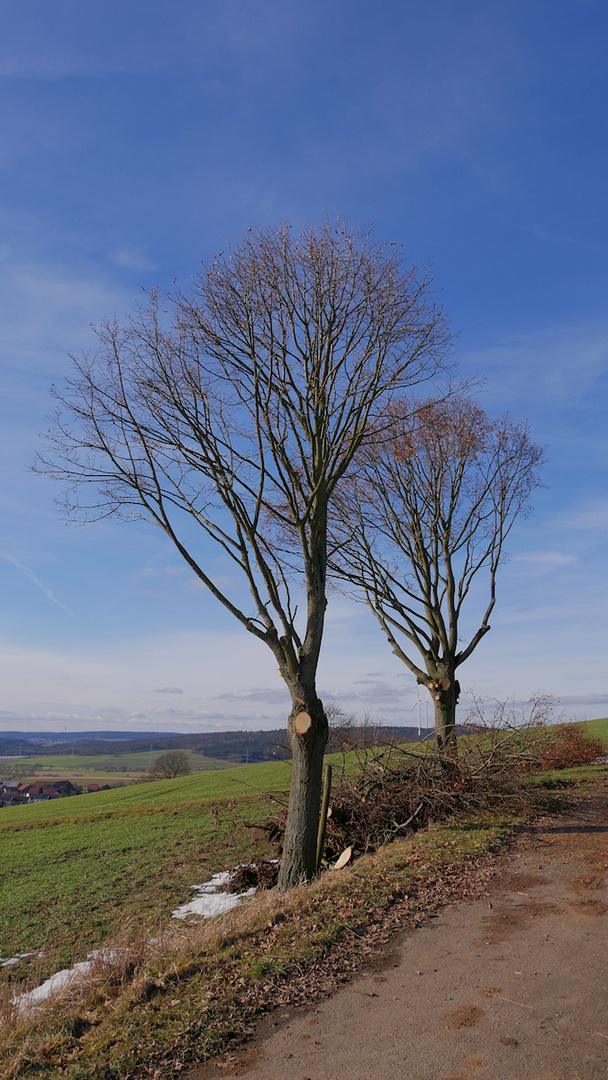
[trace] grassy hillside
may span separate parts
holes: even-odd
[[[603,718],[581,722],[588,734],[603,741],[608,753],[608,716],[607,718]]]
[[[290,978],[298,988],[308,969],[334,948],[348,957],[368,934],[381,933],[385,917],[394,929],[424,910],[433,912],[436,896],[457,895],[476,854],[492,849],[513,825],[513,810],[493,810],[442,824],[364,857],[341,874],[325,874],[312,885],[283,897],[268,893],[222,922],[194,925],[179,923],[163,936],[173,909],[190,899],[190,887],[254,854],[253,832],[245,826],[285,804],[292,769],[286,761],[238,767],[29,806],[6,808],[0,812],[2,958],[29,951],[36,955],[0,972],[6,998],[32,986],[112,938],[117,972],[92,980],[85,1003],[78,995],[50,1005],[45,1016],[14,1017],[0,1029],[0,1076],[7,1079],[38,1077],[78,1080],[100,1075],[128,1080],[162,1076],[176,1080],[187,1065],[227,1047],[251,1025],[251,1018],[267,993],[269,1007],[290,1002],[284,997]],[[559,781],[594,774],[594,782],[608,774],[606,765],[559,773]],[[591,733],[608,741],[607,719],[587,723]],[[357,755],[351,755],[346,768],[356,768]],[[293,1001],[306,1000],[306,990]]]
[[[107,755],[51,754],[37,754],[33,757],[8,761],[0,761],[0,779],[19,779],[26,782],[36,779],[68,779],[81,786],[89,782],[114,783],[118,780],[138,779],[148,772],[163,751],[144,751]],[[186,750],[191,771],[206,771],[235,767],[233,762],[205,756],[192,750]]]
[[[0,814],[0,845],[3,851],[0,903],[3,924],[0,952],[5,960],[18,952],[44,952],[44,957],[0,970],[1,978],[25,978],[34,964],[39,980],[79,959],[117,928],[130,921],[154,924],[188,899],[191,885],[210,878],[211,874],[249,857],[253,851],[251,833],[241,822],[258,820],[277,805],[268,793],[287,791],[291,772],[289,763],[281,762],[232,768],[27,806],[4,808]]]
[[[317,994],[330,992],[363,964],[382,957],[388,936],[436,913],[439,902],[460,897],[475,883],[476,857],[496,847],[512,827],[512,820],[495,819],[447,827],[441,826],[389,846],[338,873],[325,873],[313,883],[285,894],[263,893],[252,902],[220,919],[194,925],[179,923],[146,944],[141,938],[130,946],[123,938],[111,970],[101,968],[87,985],[50,1003],[44,1013],[11,1018],[0,1029],[0,1078],[7,1080],[177,1080],[199,1074],[198,1065],[221,1052],[231,1050],[252,1032],[255,1020],[272,1009],[308,1004]]]
[[[80,959],[120,927],[141,923],[153,928],[169,918],[171,911],[188,900],[191,886],[205,880],[215,872],[250,858],[255,850],[251,832],[243,823],[256,821],[285,803],[291,775],[290,762],[280,761],[201,772],[173,780],[153,782],[33,805],[4,808],[0,813],[0,842],[3,871],[0,881],[0,902],[3,915],[0,955],[6,959],[20,952],[44,953],[43,957],[27,960],[14,967],[0,968],[0,979],[41,981],[53,972]],[[587,722],[585,726],[608,745],[608,719]],[[356,757],[352,754],[348,769],[356,769]],[[342,754],[329,756],[341,764]]]

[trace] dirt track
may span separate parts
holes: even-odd
[[[483,899],[455,904],[412,933],[394,939],[376,965],[331,997],[307,1009],[276,1014],[243,1051],[196,1071],[197,1078],[228,1075],[254,1080],[597,1080],[608,1076],[608,851],[608,797],[604,794],[581,798],[579,806],[566,817],[546,819],[521,838],[509,852],[496,858],[494,875]]]

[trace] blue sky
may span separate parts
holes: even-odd
[[[252,225],[318,220],[326,212],[373,224],[377,237],[402,244],[412,264],[431,262],[442,301],[452,319],[462,373],[487,377],[482,402],[488,411],[528,418],[549,459],[532,518],[516,526],[499,582],[492,630],[460,673],[463,688],[485,697],[525,699],[536,690],[555,693],[570,715],[607,715],[606,552],[608,528],[606,391],[608,366],[608,184],[608,8],[604,0],[387,0],[378,6],[362,0],[185,0],[83,4],[74,0],[26,0],[3,6],[0,52],[0,359],[2,367],[0,489],[3,511],[0,539],[0,722],[5,730],[204,730],[281,725],[289,704],[272,657],[199,588],[159,532],[144,524],[66,525],[52,504],[55,484],[28,471],[52,408],[48,389],[71,369],[67,354],[91,347],[91,323],[132,310],[146,287],[186,283],[199,264]],[[399,723],[416,722],[414,680],[394,658],[365,610],[333,595],[319,680],[321,692],[347,709]]]

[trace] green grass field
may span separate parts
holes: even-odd
[[[83,958],[105,941],[156,941],[174,909],[191,899],[191,886],[256,854],[252,831],[245,826],[286,805],[291,768],[287,761],[222,769],[26,806],[4,808],[0,812],[0,850],[2,854],[0,955],[5,959],[25,951],[36,955],[0,970],[0,988],[9,998]],[[81,1017],[78,1004],[59,1007],[58,1019],[33,1019],[26,1035],[6,1024],[2,1036],[7,1071],[0,1070],[2,1077],[67,1076],[77,1080],[97,1074],[111,1058],[114,1076],[161,1075],[141,1068],[158,1059],[168,1080],[176,1080],[189,1054],[226,1049],[244,1021],[235,987],[265,986],[268,980],[306,964],[342,938],[344,929],[389,908],[396,896],[416,896],[416,874],[423,888],[475,853],[491,849],[513,826],[513,819],[498,812],[446,823],[380,850],[376,856],[358,861],[342,875],[324,875],[290,904],[289,897],[268,900],[287,909],[275,923],[251,908],[251,919],[261,919],[258,936],[249,927],[246,908],[241,936],[221,938],[203,954],[199,949],[150,961],[150,970],[122,988],[119,979],[104,987]],[[556,772],[557,784],[599,783],[608,772],[606,765]],[[608,743],[608,718],[585,722],[588,732]],[[357,756],[336,754],[329,759],[355,770]],[[80,1040],[79,1031],[86,1029],[92,1019],[91,1040]],[[269,943],[269,927],[273,927],[272,954],[260,953]],[[552,786],[554,774],[543,773],[545,786]]]
[[[107,756],[70,754],[60,755],[40,755],[8,762],[0,762],[0,778],[17,778],[26,782],[36,779],[68,779],[77,784],[89,782],[115,783],[127,779],[142,778],[150,769],[163,751],[141,751]],[[234,767],[234,763],[215,758],[207,757],[194,751],[186,750],[192,772],[201,771],[211,771]]]
[[[291,774],[290,763],[285,761],[201,771],[173,780],[152,782],[44,803],[5,808],[0,811],[0,844],[3,874],[0,883],[1,925],[0,956],[6,959],[18,952],[44,952],[43,958],[0,970],[0,980],[42,979],[77,960],[128,922],[155,925],[168,918],[172,910],[188,900],[191,886],[255,854],[251,833],[242,822],[255,822],[278,807],[275,797],[285,805]],[[608,751],[608,717],[584,723],[589,733],[604,739]],[[340,753],[327,758],[341,764],[344,759]],[[354,755],[346,767],[356,769]]]
[[[604,743],[608,753],[608,718],[599,718],[601,719],[590,720],[581,722],[581,726],[593,737],[601,739]]]
[[[44,958],[0,970],[0,977],[18,979],[28,976],[34,963],[39,980],[85,956],[109,934],[130,921],[153,924],[170,916],[171,911],[189,899],[190,886],[208,879],[215,872],[252,856],[251,831],[242,825],[243,820],[256,821],[277,806],[268,793],[287,791],[291,772],[287,761],[220,770],[32,805],[4,808],[0,813],[0,843],[3,873],[0,883],[0,908],[2,915],[0,954],[5,960],[18,952],[44,951]]]

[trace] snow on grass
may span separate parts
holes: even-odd
[[[228,884],[230,872],[226,871],[213,875],[209,882],[191,887],[199,894],[190,902],[171,912],[173,917],[179,919],[185,919],[192,915],[197,915],[208,918],[223,914],[239,906],[243,899],[253,896],[256,891],[255,886],[241,893],[228,893],[222,888]]]
[[[13,1003],[17,1006],[19,1013],[26,1013],[46,1000],[68,985],[75,979],[86,975],[91,970],[94,961],[93,958],[77,963],[70,968],[57,972],[38,987],[13,999]]]
[[[223,887],[227,885],[230,875],[230,870],[213,875],[209,881],[202,884],[191,886],[198,894],[193,900],[172,912],[174,918],[185,920],[190,916],[196,915],[208,918],[223,914],[237,907],[244,899],[252,897],[257,889],[253,887],[241,893],[228,893]],[[30,991],[15,997],[12,1002],[20,1013],[26,1013],[68,986],[74,981],[84,981],[100,958],[111,962],[114,953],[97,950],[89,954],[86,961],[79,962],[70,967],[57,972],[39,986]],[[17,963],[23,958],[34,954],[20,954],[16,957],[2,962],[2,966]]]

